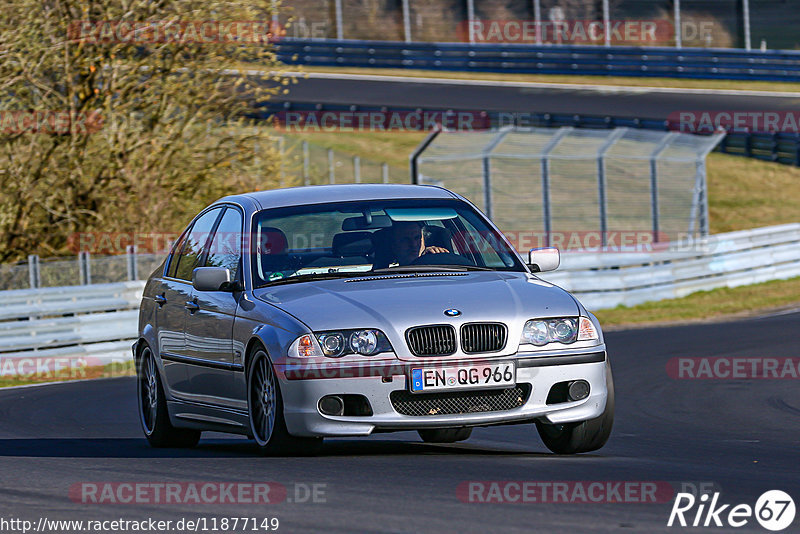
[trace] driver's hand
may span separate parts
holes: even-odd
[[[451,252],[447,249],[442,247],[434,246],[429,246],[424,249],[422,253],[423,255],[426,254],[433,253],[431,254],[442,253],[447,253]]]

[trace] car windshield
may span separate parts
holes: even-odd
[[[515,253],[498,233],[468,204],[459,200],[405,199],[331,203],[262,210],[254,218],[252,238],[254,286],[259,286],[362,274],[367,276],[395,271],[408,272],[460,270],[484,270],[525,271],[524,267]]]

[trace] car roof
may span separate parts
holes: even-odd
[[[259,209],[263,209],[333,202],[396,199],[427,198],[434,199],[451,199],[460,197],[442,187],[427,185],[385,184],[339,184],[334,185],[306,186],[260,191],[225,197],[217,202],[240,202],[245,199],[255,202]]]

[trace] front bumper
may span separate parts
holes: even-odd
[[[376,362],[373,367],[361,367],[355,372],[348,372],[347,364],[343,362],[341,372],[299,376],[291,374],[291,366],[276,365],[284,404],[284,413],[288,431],[295,436],[365,436],[377,431],[407,430],[501,424],[539,420],[554,424],[581,421],[598,417],[604,411],[608,394],[606,378],[608,365],[604,344],[589,349],[555,354],[535,355],[526,352],[502,360],[513,359],[517,361],[517,384],[530,384],[531,392],[524,404],[516,408],[503,411],[445,415],[409,416],[398,413],[392,405],[390,394],[394,391],[408,389],[408,370],[412,367],[441,364],[441,361],[397,362]],[[326,395],[344,395],[349,394],[363,395],[370,403],[373,414],[369,416],[331,416],[322,414],[318,409],[318,400]],[[591,385],[588,398],[578,401],[547,404],[546,400],[552,386],[558,383],[580,379],[585,380]],[[460,362],[447,361],[448,365],[468,362],[464,359]]]

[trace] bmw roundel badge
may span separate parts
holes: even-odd
[[[444,311],[444,315],[451,317],[456,317],[461,315],[461,311],[460,311],[456,309],[448,309]]]

